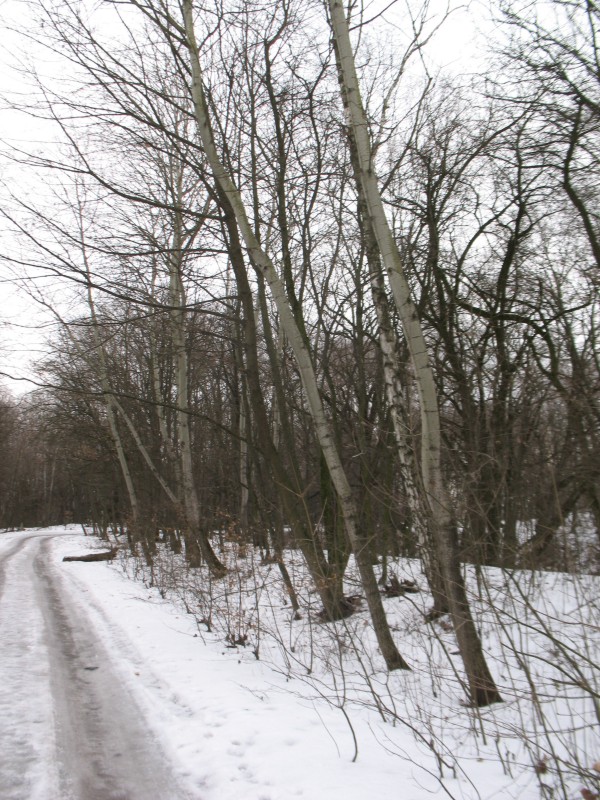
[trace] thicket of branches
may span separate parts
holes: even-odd
[[[600,527],[600,385],[597,294],[600,264],[598,216],[600,72],[597,45],[599,10],[592,2],[557,0],[522,12],[512,3],[499,11],[495,75],[469,81],[428,74],[421,53],[434,31],[426,10],[403,9],[402,25],[411,35],[395,41],[384,15],[371,20],[356,3],[344,11],[340,2],[204,3],[132,0],[96,9],[83,2],[35,3],[40,26],[27,34],[67,66],[66,86],[30,71],[37,98],[26,110],[52,121],[59,133],[53,150],[5,154],[35,175],[39,192],[6,194],[2,210],[11,239],[2,257],[30,278],[43,275],[63,282],[77,302],[68,309],[46,296],[43,280],[30,289],[57,319],[51,353],[40,366],[41,389],[18,406],[7,399],[1,410],[3,527],[73,521],[120,525],[132,548],[152,564],[160,531],[192,569],[205,562],[216,579],[225,573],[213,537],[232,532],[276,560],[294,603],[294,587],[286,568],[286,547],[300,550],[330,620],[353,613],[341,581],[353,553],[387,668],[407,667],[390,636],[371,565],[392,555],[418,556],[435,599],[431,615],[452,614],[473,703],[483,705],[501,699],[485,663],[462,583],[460,562],[509,567],[555,567],[576,556],[558,534],[566,520],[584,514]]]

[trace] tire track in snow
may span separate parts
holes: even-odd
[[[95,634],[86,613],[61,590],[61,577],[47,555],[52,536],[26,536],[3,556],[4,592],[0,602],[1,668],[10,673],[6,682],[0,676],[0,763],[0,797],[4,800],[184,800],[186,795],[176,784],[169,765],[137,706],[119,680],[111,664],[111,655]],[[7,645],[14,648],[7,659],[5,649]],[[20,728],[24,734],[15,736],[15,728]]]
[[[5,549],[0,551],[0,602],[4,591],[5,581],[5,573],[7,564],[13,556],[15,556],[21,550],[28,545],[31,539],[47,536],[47,534],[29,534],[26,536],[19,537],[15,542],[11,544]]]
[[[58,796],[57,773],[51,765],[54,748],[54,721],[50,689],[50,669],[45,642],[45,624],[37,600],[32,558],[38,536],[24,536],[0,554],[0,797],[4,800],[47,800]]]

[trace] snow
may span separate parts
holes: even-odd
[[[429,600],[424,593],[384,601],[397,641],[413,670],[386,675],[376,650],[365,611],[339,623],[323,625],[316,616],[317,604],[298,557],[291,553],[289,567],[302,599],[302,619],[294,620],[276,565],[262,565],[249,551],[231,543],[225,553],[234,572],[213,587],[203,572],[192,572],[160,548],[152,570],[123,555],[111,563],[63,563],[61,558],[105,546],[73,527],[0,534],[0,787],[3,800],[62,800],[58,716],[53,659],[46,657],[48,621],[40,586],[32,592],[36,560],[42,552],[65,613],[88,633],[76,646],[88,682],[101,679],[119,687],[120,706],[131,705],[172,776],[172,790],[159,795],[172,800],[271,800],[391,797],[420,800],[434,796],[489,800],[496,798],[578,797],[581,788],[599,791],[593,764],[600,759],[598,719],[599,604],[599,578],[548,573],[524,573],[490,570],[469,576],[476,619],[505,702],[479,711],[465,707],[454,634],[447,622],[426,627],[421,618]],[[416,562],[395,565],[398,575],[423,582]],[[125,710],[117,728],[134,723]],[[245,637],[245,648],[230,642]]]

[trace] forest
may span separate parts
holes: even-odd
[[[381,594],[409,591],[387,567],[398,558],[418,560],[431,595],[428,623],[449,615],[464,669],[466,697],[475,708],[504,700],[484,652],[461,566],[596,574],[600,565],[600,344],[597,289],[600,281],[600,7],[592,0],[501,1],[487,12],[487,71],[460,71],[436,66],[436,38],[454,11],[435,3],[367,3],[332,0],[131,0],[101,3],[41,0],[22,34],[37,56],[23,66],[23,91],[4,101],[53,133],[47,147],[3,146],[2,265],[52,320],[46,353],[36,364],[36,390],[18,399],[5,390],[0,411],[0,527],[11,529],[79,522],[116,538],[147,568],[168,555],[216,582],[228,575],[227,544],[249,548],[277,567],[295,612],[301,607],[288,562],[301,558],[325,621],[345,620],[357,610],[343,583],[351,568],[388,671],[409,668],[390,631]]]

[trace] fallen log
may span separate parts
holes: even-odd
[[[403,597],[405,594],[418,593],[420,590],[415,581],[407,580],[399,581],[395,575],[391,574],[389,580],[389,584],[382,586],[382,593],[387,597]]]
[[[108,561],[115,558],[117,554],[117,548],[114,548],[109,551],[103,551],[87,554],[80,556],[66,556],[63,558],[63,562],[67,562],[80,561],[85,562]]]

